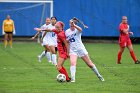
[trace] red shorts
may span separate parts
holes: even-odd
[[[59,57],[66,59],[68,58],[67,53],[67,52],[62,51],[58,51],[59,55]]]
[[[127,38],[121,38],[120,37],[119,42],[120,47],[125,47],[131,45],[132,45],[130,38],[126,39]]]

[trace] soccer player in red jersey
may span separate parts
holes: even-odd
[[[129,26],[127,22],[127,18],[128,17],[124,16],[122,18],[122,23],[120,23],[119,27],[120,33],[119,42],[120,48],[118,54],[117,64],[121,64],[120,60],[121,62],[121,57],[123,52],[126,46],[128,48],[131,56],[135,63],[136,64],[140,64],[140,61],[138,61],[134,53],[133,47],[130,39],[129,35],[134,35],[132,34],[134,33],[129,31]]]
[[[57,40],[58,46],[57,44],[58,52],[59,54],[57,67],[58,71],[66,76],[66,81],[69,82],[70,80],[70,79],[66,70],[63,65],[65,61],[68,57],[69,51],[69,45],[67,40],[66,39],[65,33],[63,29],[64,27],[64,23],[60,21],[58,21],[55,25],[55,29],[43,29],[35,28],[35,30],[40,31],[44,31],[51,32],[52,31],[56,33],[57,35]]]

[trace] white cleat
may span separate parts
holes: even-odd
[[[71,82],[74,83],[75,82],[75,78],[71,78]]]
[[[100,81],[105,81],[105,79],[101,76],[98,77]]]
[[[72,83],[76,82],[74,81],[76,80],[71,80]]]
[[[52,63],[51,59],[50,61],[47,62]]]
[[[38,56],[38,61],[41,62],[41,56]]]

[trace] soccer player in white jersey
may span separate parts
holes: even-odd
[[[45,56],[47,56],[48,62],[51,62],[51,53],[49,52],[51,52],[49,47],[48,42],[49,37],[47,33],[46,36],[44,31],[42,31],[42,39],[41,37],[42,47],[43,45],[45,49],[38,57],[39,62],[41,62],[41,59]],[[47,29],[49,24],[50,24],[50,18],[46,18],[46,23],[42,26],[40,27],[43,29]],[[34,40],[40,33],[39,31],[33,38],[32,36],[32,40]]]
[[[47,38],[48,45],[52,54],[52,64],[57,65],[57,57],[56,53],[57,43],[57,35],[53,32],[46,32],[44,33],[48,35],[48,40]],[[55,29],[55,26],[57,19],[56,17],[51,17],[51,22],[48,26],[48,29]]]
[[[71,82],[75,82],[76,66],[78,56],[79,57],[81,57],[84,62],[93,70],[99,79],[99,80],[104,81],[105,81],[103,77],[102,77],[98,71],[98,70],[91,60],[86,49],[85,48],[85,47],[82,42],[81,37],[82,32],[82,28],[81,28],[75,24],[74,23],[71,19],[70,22],[70,28],[66,30],[65,35],[66,33],[67,40],[69,41],[70,47],[70,54],[69,52],[70,57],[70,61],[71,65],[70,68],[71,78]]]

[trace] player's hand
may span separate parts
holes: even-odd
[[[35,37],[32,37],[31,40],[35,40]]]
[[[3,30],[2,35],[5,35],[5,32]]]
[[[70,23],[73,27],[75,25],[73,21],[74,20],[70,20]]]
[[[70,58],[70,56],[68,52],[67,53],[67,57]]]
[[[15,33],[17,32],[13,31],[13,35],[17,34]]]
[[[40,42],[43,43],[43,38],[42,39],[41,37]]]
[[[133,35],[133,32],[129,32],[130,35]]]
[[[38,31],[42,31],[41,30],[40,28],[34,28],[34,30]]]
[[[84,28],[88,28],[88,26],[84,25]]]

